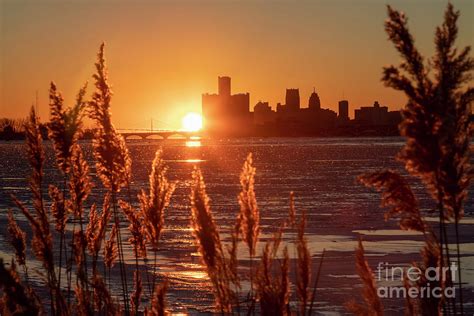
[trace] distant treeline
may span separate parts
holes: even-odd
[[[25,140],[25,130],[24,128],[26,121],[25,119],[0,118],[0,140]],[[48,138],[47,128],[45,124],[40,123],[39,126],[40,132],[44,140]],[[92,129],[85,129],[82,138],[85,139],[92,139],[93,131]]]

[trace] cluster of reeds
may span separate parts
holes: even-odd
[[[134,203],[130,193],[130,159],[124,140],[111,124],[110,109],[111,94],[107,79],[103,46],[101,46],[97,62],[96,87],[92,102],[85,101],[85,86],[79,91],[74,107],[65,109],[63,99],[55,84],[51,83],[50,94],[51,119],[48,126],[56,157],[56,163],[63,176],[62,187],[50,183],[47,195],[42,190],[46,186],[43,169],[44,151],[36,114],[33,108],[26,126],[27,145],[32,174],[30,183],[33,205],[33,211],[13,195],[13,200],[29,222],[33,236],[31,245],[34,255],[43,265],[45,282],[49,291],[49,302],[39,297],[28,282],[26,234],[17,223],[12,211],[8,214],[8,229],[15,256],[9,269],[0,262],[0,283],[3,293],[1,304],[2,313],[6,315],[18,312],[36,314],[44,308],[53,315],[138,314],[142,311],[149,315],[166,315],[166,281],[155,286],[157,265],[156,256],[165,222],[165,212],[176,185],[166,177],[167,169],[160,149],[156,152],[149,179],[149,191],[141,190]],[[238,197],[240,208],[227,245],[221,238],[212,213],[201,170],[195,169],[192,176],[191,195],[191,223],[196,241],[211,282],[216,300],[216,309],[223,313],[246,312],[252,314],[259,312],[266,315],[291,314],[290,297],[290,261],[287,244],[280,250],[284,231],[288,229],[296,230],[295,248],[296,290],[299,301],[298,310],[303,315],[312,313],[319,271],[311,290],[311,258],[305,235],[306,217],[304,212],[297,226],[293,194],[290,195],[289,215],[258,255],[260,216],[254,186],[255,168],[250,153],[245,162],[240,176],[241,192]],[[106,189],[101,207],[87,202],[93,185],[90,169],[78,140],[82,132],[82,120],[86,110],[97,122],[98,127],[93,142],[93,150],[98,178]],[[130,235],[128,241],[132,247],[135,258],[135,267],[132,279],[134,290],[130,291],[128,272],[124,261],[122,232],[127,222]],[[122,293],[119,299],[111,290],[111,277],[116,261],[119,266]],[[238,258],[238,246],[240,241],[248,247],[249,267],[238,267],[245,258]],[[149,294],[144,296],[142,274],[139,268],[139,259],[145,263]],[[154,251],[152,280],[149,280],[147,253]],[[117,193],[125,187],[129,200],[118,200]],[[24,283],[16,271],[16,263],[24,268]],[[250,281],[249,289],[244,288],[242,281]],[[145,298],[151,306],[140,307]],[[253,267],[253,261],[259,257],[258,267]]]
[[[316,290],[324,253],[319,264],[319,269],[313,284],[311,271],[312,261],[305,236],[306,216],[302,213],[298,227],[296,228],[295,212],[292,193],[290,197],[290,206],[288,216],[274,233],[274,237],[265,243],[261,250],[258,266],[254,268],[253,261],[258,254],[258,246],[260,227],[259,220],[260,216],[254,188],[255,167],[253,165],[252,156],[250,153],[245,162],[240,176],[241,190],[238,199],[240,206],[240,211],[236,217],[236,224],[231,231],[230,241],[226,252],[214,219],[202,174],[198,167],[194,170],[191,191],[191,205],[192,215],[191,219],[195,240],[213,287],[216,303],[216,309],[224,313],[238,313],[272,315],[289,315],[295,312],[290,304],[291,289],[289,277],[291,268],[287,245],[281,248],[282,240],[282,234],[287,230],[295,228],[298,234],[294,243],[296,246],[296,289],[298,300],[298,313],[304,315],[312,313],[316,294]],[[239,265],[245,258],[237,258],[239,239],[248,247],[248,274]],[[243,288],[242,281],[250,282],[248,289]]]
[[[52,142],[56,158],[56,165],[62,176],[61,184],[48,184],[45,180],[43,168],[45,158],[38,118],[33,108],[25,127],[29,160],[32,170],[30,184],[33,206],[32,210],[22,201],[13,196],[14,201],[29,223],[33,236],[31,244],[34,256],[42,263],[44,272],[34,271],[44,277],[49,294],[49,301],[36,295],[28,279],[26,234],[17,223],[13,211],[9,213],[8,229],[15,256],[9,269],[0,262],[0,284],[3,288],[2,311],[6,315],[18,312],[36,314],[45,307],[53,315],[135,314],[166,315],[165,293],[168,286],[167,280],[156,286],[157,255],[164,226],[165,213],[176,185],[167,179],[167,168],[162,157],[162,151],[158,150],[152,163],[148,190],[141,190],[134,201],[131,195],[131,161],[125,141],[113,126],[110,112],[112,92],[108,80],[104,54],[104,45],[101,45],[96,64],[95,90],[90,101],[86,100],[86,85],[80,89],[74,105],[68,109],[64,105],[64,99],[53,82],[50,87],[50,120],[47,125],[49,138]],[[222,241],[212,214],[201,171],[197,169],[193,171],[191,191],[191,215],[193,232],[216,297],[216,310],[226,313],[244,312],[254,314],[258,311],[265,315],[290,314],[290,261],[287,246],[279,251],[283,232],[287,229],[297,230],[297,236],[294,242],[297,280],[298,311],[304,315],[312,311],[318,277],[316,277],[311,296],[311,257],[304,234],[306,219],[304,213],[297,228],[293,193],[290,197],[289,216],[275,233],[274,238],[263,247],[258,266],[254,267],[253,262],[258,256],[260,214],[255,194],[255,171],[251,154],[245,161],[240,177],[241,191],[238,197],[240,211],[232,228],[230,242]],[[88,114],[97,124],[92,145],[97,177],[106,190],[101,207],[89,201],[89,194],[95,185],[81,145],[78,141],[83,133],[83,120]],[[131,243],[136,266],[131,279],[124,258],[123,242]],[[247,269],[239,267],[238,246],[240,241],[248,247],[249,263]],[[120,273],[121,295],[111,292],[111,280],[116,262]],[[154,254],[152,277],[150,281],[148,255],[151,250]],[[23,267],[23,282],[16,270],[16,263]],[[146,283],[142,278],[140,259],[145,265]],[[128,241],[122,239],[124,229],[129,229]],[[118,199],[119,191],[125,191],[125,199]],[[243,286],[243,281],[250,282],[248,292]],[[140,306],[145,299],[151,306]],[[149,290],[147,296],[143,290],[146,285]],[[49,192],[42,192],[46,186]]]
[[[421,253],[423,260],[417,266],[423,271],[430,268],[448,269],[439,282],[430,286],[457,286],[457,295],[453,298],[442,297],[438,299],[431,297],[408,302],[407,310],[428,315],[445,314],[463,314],[463,294],[461,273],[459,229],[459,222],[463,215],[463,207],[472,173],[469,161],[469,139],[472,135],[469,120],[469,106],[474,100],[474,87],[467,86],[471,79],[474,68],[474,60],[470,56],[470,47],[459,50],[454,47],[458,32],[457,23],[459,12],[454,10],[453,5],[449,3],[445,12],[443,24],[436,29],[435,38],[436,53],[426,66],[423,57],[415,47],[414,40],[408,29],[406,16],[388,6],[388,19],[384,25],[390,38],[403,60],[399,67],[391,66],[384,68],[383,79],[385,85],[404,92],[408,98],[408,103],[402,111],[403,120],[400,126],[401,133],[406,139],[406,143],[398,156],[409,173],[422,181],[436,204],[436,210],[439,220],[439,227],[435,230],[425,222],[415,197],[410,187],[401,175],[393,171],[382,171],[360,177],[361,182],[382,192],[382,205],[393,207],[386,215],[386,219],[399,216],[401,229],[418,231],[424,234],[425,245]],[[357,252],[357,267],[367,290],[373,286],[370,269],[364,262],[362,244]],[[381,314],[380,304],[374,296],[373,291],[364,290],[365,308],[352,304],[356,311],[372,310],[374,314]],[[451,247],[453,240],[449,240],[447,231],[450,225],[454,227],[456,252],[453,256]],[[457,284],[451,277],[451,268],[454,261],[458,267]],[[426,286],[428,282],[422,277],[417,286]]]
[[[1,118],[0,119],[0,131],[2,132],[6,130],[10,130],[11,132],[20,133],[24,131],[25,120],[23,119],[22,119]]]
[[[96,89],[90,102],[86,100],[86,84],[78,93],[75,104],[65,109],[63,97],[53,82],[50,87],[50,120],[47,125],[49,138],[52,142],[56,158],[56,164],[63,177],[61,185],[49,184],[48,195],[43,191],[48,185],[45,180],[43,168],[45,158],[38,118],[33,107],[25,126],[26,141],[29,161],[32,171],[30,186],[32,197],[32,208],[12,195],[17,207],[27,219],[32,233],[31,246],[34,256],[42,263],[43,271],[33,271],[44,279],[49,293],[49,299],[37,295],[29,281],[27,265],[27,251],[26,234],[17,223],[13,210],[8,213],[8,231],[15,254],[9,269],[0,261],[0,285],[3,295],[0,306],[2,315],[21,313],[35,315],[43,311],[56,315],[96,315],[138,314],[142,300],[146,299],[152,304],[144,310],[152,315],[165,313],[164,293],[166,287],[154,286],[155,278],[147,284],[151,290],[147,298],[142,297],[142,282],[138,264],[139,257],[146,261],[147,248],[157,251],[160,234],[164,225],[164,212],[168,205],[174,186],[166,179],[166,170],[159,150],[153,163],[150,178],[150,194],[141,193],[134,202],[130,193],[131,161],[124,139],[113,126],[110,113],[112,91],[107,81],[107,71],[103,44],[99,52],[96,67],[97,72],[94,76]],[[94,185],[89,166],[78,141],[82,134],[83,119],[87,114],[97,122],[97,127],[93,141],[93,150],[98,178],[107,190],[101,210],[94,204],[90,205],[88,198]],[[136,259],[133,281],[135,289],[129,302],[129,288],[123,250],[122,225],[129,221],[130,239]],[[122,294],[121,299],[117,299],[111,290],[110,281],[113,266],[117,260],[119,264]],[[125,187],[129,195],[127,201],[118,200],[117,193]],[[16,263],[23,267],[24,281],[16,270]],[[133,203],[142,205],[137,210]],[[102,273],[99,264],[103,266]]]

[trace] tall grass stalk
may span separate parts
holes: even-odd
[[[456,231],[469,185],[469,138],[471,133],[468,120],[468,109],[474,98],[474,88],[467,86],[472,78],[474,67],[474,61],[470,56],[470,46],[458,51],[454,46],[458,34],[457,21],[459,17],[459,11],[455,11],[452,4],[448,4],[445,12],[443,24],[436,29],[435,38],[436,51],[431,61],[434,76],[429,75],[423,63],[423,59],[414,46],[414,42],[407,28],[406,16],[388,7],[389,19],[385,26],[390,38],[406,63],[401,67],[385,67],[383,80],[386,85],[405,92],[410,100],[403,112],[404,118],[401,127],[402,135],[407,136],[407,143],[400,155],[410,173],[420,177],[437,203],[440,225],[439,239],[441,244],[440,267],[445,263],[450,269],[451,263],[447,230],[447,223],[453,219]],[[452,309],[456,310],[455,298],[452,302]],[[462,284],[458,283],[459,291],[462,292]],[[458,303],[462,311],[462,300]],[[459,237],[456,241],[458,247]]]
[[[256,170],[253,166],[252,154],[250,153],[244,163],[240,176],[241,191],[238,197],[240,208],[240,223],[242,238],[247,245],[249,251],[250,263],[250,296],[253,300],[253,259],[255,255],[260,229],[259,221],[261,221],[254,189],[255,175]]]
[[[231,311],[231,307],[233,294],[230,288],[229,268],[224,253],[220,237],[210,208],[209,199],[207,195],[204,180],[200,170],[195,168],[193,172],[193,178],[191,186],[191,225],[195,237],[195,241],[201,255],[202,260],[207,269],[207,273],[212,283],[216,302],[216,307],[223,313]]]
[[[96,63],[96,72],[93,76],[95,80],[96,91],[93,93],[92,100],[89,104],[89,111],[90,117],[96,121],[98,128],[95,132],[93,142],[93,151],[96,162],[96,171],[103,185],[110,191],[114,221],[117,228],[117,240],[119,256],[119,262],[122,286],[122,291],[126,316],[130,313],[128,301],[128,289],[121,234],[120,219],[117,207],[117,194],[122,187],[126,186],[130,179],[131,167],[131,160],[123,137],[117,132],[112,123],[110,112],[112,93],[108,80],[107,66],[105,60],[104,49],[105,45],[102,43],[98,55],[98,59]]]
[[[152,169],[149,178],[149,191],[148,195],[143,189],[138,196],[140,207],[142,223],[141,233],[145,236],[146,243],[149,244],[154,254],[153,266],[152,287],[153,290],[155,287],[157,260],[157,253],[161,235],[164,228],[164,217],[166,208],[169,206],[170,200],[175,188],[175,183],[171,183],[166,176],[167,168],[162,157],[162,151],[160,149],[156,151],[154,159],[152,163]]]

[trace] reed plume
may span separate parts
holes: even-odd
[[[6,269],[2,258],[0,258],[0,287],[3,293],[1,307],[0,311],[2,315],[38,315],[43,314],[42,303],[37,295],[33,291],[33,290],[22,285],[18,274],[16,270],[14,262],[12,262],[10,269]]]
[[[124,139],[113,126],[110,112],[112,93],[111,88],[108,82],[108,72],[106,64],[104,50],[105,46],[104,42],[100,47],[97,57],[96,68],[96,72],[93,76],[96,89],[89,104],[89,114],[92,119],[95,120],[98,127],[94,133],[93,144],[93,154],[96,161],[96,171],[103,184],[111,193],[113,211],[115,224],[117,231],[116,236],[117,240],[123,299],[125,306],[125,313],[129,315],[128,300],[128,289],[122,245],[119,215],[117,210],[116,199],[116,193],[120,191],[122,187],[129,186],[131,174],[131,160]]]
[[[50,212],[53,217],[55,221],[55,228],[58,233],[63,234],[68,219],[67,216],[67,208],[68,206],[63,193],[59,189],[59,188],[54,185],[49,185],[49,195],[52,201],[50,208]]]
[[[83,219],[83,203],[87,198],[91,191],[92,185],[93,187],[89,174],[89,168],[87,163],[85,159],[81,148],[76,144],[73,149],[73,153],[71,157],[72,175],[69,184],[72,205],[74,214],[77,219]]]
[[[147,241],[151,246],[152,250],[157,251],[160,237],[164,226],[164,210],[168,207],[170,200],[175,188],[175,184],[169,182],[166,175],[167,169],[162,158],[162,151],[157,149],[152,165],[152,170],[149,177],[149,195],[143,189],[138,197],[140,202],[141,210],[141,215],[143,219],[143,226]]]
[[[64,299],[57,283],[53,254],[52,237],[49,224],[49,218],[44,206],[42,190],[43,176],[44,153],[38,120],[34,109],[32,106],[25,128],[25,132],[29,162],[32,169],[32,174],[30,180],[30,187],[33,197],[33,207],[35,212],[34,216],[15,196],[11,196],[17,206],[27,219],[31,227],[33,233],[33,237],[31,243],[34,254],[42,264],[47,274],[47,282],[50,292],[51,305],[53,313],[60,312],[66,310]]]
[[[76,264],[78,264],[78,271],[85,274],[81,278],[86,293],[89,293],[88,284],[88,269],[86,252],[87,242],[85,239],[84,220],[84,212],[83,205],[90,193],[91,192],[92,184],[89,174],[89,168],[83,154],[82,150],[78,144],[74,144],[72,151],[72,155],[70,159],[71,163],[71,175],[69,183],[69,190],[72,210],[75,218],[79,223],[79,231],[73,230],[73,236],[82,239],[79,241],[74,240],[74,243],[80,243],[76,250],[80,250],[82,252],[81,256],[83,260],[77,261],[76,259]]]
[[[140,207],[142,222],[142,230],[141,234],[145,235],[146,241],[151,247],[154,253],[152,289],[155,287],[157,260],[157,255],[159,242],[164,225],[164,213],[170,202],[171,197],[175,188],[175,183],[170,183],[166,175],[167,168],[162,157],[162,150],[160,149],[155,152],[155,156],[152,165],[152,169],[149,178],[149,191],[148,195],[143,189],[138,196]]]
[[[285,315],[289,315],[289,281],[288,277],[289,271],[289,260],[288,251],[286,247],[283,250],[283,262],[278,262],[279,268],[279,272],[275,273],[272,272],[272,268],[274,263],[274,258],[271,254],[276,252],[273,251],[270,243],[267,243],[264,249],[255,282],[257,295],[260,302],[260,309],[261,315],[268,316]]]
[[[116,224],[114,224],[108,238],[105,243],[103,257],[104,255],[104,262],[106,267],[110,269],[111,268],[112,268],[118,256],[118,252],[117,239],[116,237],[118,228]]]
[[[87,248],[92,257],[95,253],[96,246],[94,242],[94,239],[98,231],[100,223],[100,219],[99,215],[100,215],[97,210],[96,204],[95,203],[90,207],[89,214],[89,218],[88,223],[86,227],[85,233],[85,237],[87,241]]]
[[[95,307],[99,313],[99,314],[109,316],[116,316],[121,315],[120,311],[115,301],[114,301],[103,280],[97,273],[92,276],[91,286],[94,291],[94,297]]]
[[[239,219],[240,223],[242,238],[245,243],[246,243],[249,250],[250,264],[249,268],[250,282],[250,296],[253,296],[253,257],[255,256],[259,233],[260,229],[259,222],[260,217],[254,190],[254,178],[256,170],[253,166],[252,154],[249,153],[243,166],[240,176],[241,191],[239,194],[238,199],[240,207]]]
[[[132,293],[130,298],[132,310],[133,311],[135,312],[135,315],[138,315],[138,312],[141,300],[142,290],[143,290],[142,283],[141,275],[140,271],[136,270],[134,272],[134,289]]]
[[[414,266],[419,268],[422,272],[421,277],[417,284],[419,288],[430,286],[433,287],[440,287],[444,293],[446,282],[443,270],[440,280],[431,281],[426,279],[426,270],[442,266],[440,264],[441,257],[440,254],[442,250],[439,242],[433,234],[428,234],[425,244],[421,252],[423,260],[422,264],[414,264]],[[444,306],[445,299],[443,295],[439,298],[431,296],[432,297],[424,297],[420,299],[418,303],[421,309],[422,315],[442,315]]]
[[[128,241],[133,246],[133,250],[135,257],[146,257],[146,243],[143,232],[142,225],[144,225],[143,220],[140,213],[131,206],[128,202],[119,199],[119,205],[122,210],[126,216],[129,222],[129,230],[131,235]]]
[[[85,266],[84,262],[86,259],[84,255],[84,249],[85,245],[84,243],[85,239],[82,231],[75,231],[73,237],[72,251],[74,255],[74,259],[77,267],[77,271],[76,272],[77,278],[82,284],[84,287],[88,281],[86,275]]]
[[[169,315],[169,314],[166,309],[166,301],[165,297],[168,286],[168,282],[166,279],[163,284],[159,285],[156,285],[155,290],[154,288],[153,296],[150,308],[145,310],[145,315],[150,316],[164,316]]]
[[[255,195],[254,186],[254,178],[256,169],[253,166],[252,154],[250,153],[247,157],[242,169],[240,176],[241,191],[238,198],[240,206],[240,215],[242,238],[248,247],[250,256],[255,256],[256,246],[260,229],[259,222],[259,212]]]
[[[240,228],[240,221],[237,219],[236,223],[233,228],[231,234],[231,244],[226,246],[228,254],[228,269],[230,280],[238,291],[241,288],[240,279],[238,272],[238,248]]]
[[[7,230],[9,235],[10,243],[15,251],[15,256],[16,260],[19,265],[25,266],[26,262],[26,234],[18,225],[15,219],[11,210],[9,210],[8,215],[8,223]]]
[[[400,126],[400,133],[408,139],[399,156],[408,171],[422,180],[436,202],[439,215],[440,269],[445,265],[450,266],[450,256],[448,235],[446,231],[446,222],[454,219],[456,236],[460,309],[463,314],[463,303],[459,245],[459,221],[463,214],[463,206],[467,196],[467,190],[470,181],[469,148],[469,138],[471,133],[469,119],[469,105],[474,101],[474,87],[468,86],[471,82],[474,68],[474,59],[470,57],[470,46],[459,50],[454,47],[458,33],[457,21],[459,17],[459,11],[455,11],[453,6],[450,2],[446,8],[443,24],[436,29],[435,38],[435,54],[430,62],[430,67],[425,67],[422,56],[415,47],[413,38],[408,29],[406,16],[388,6],[389,19],[385,23],[386,32],[403,59],[403,63],[397,67],[393,66],[385,67],[382,80],[388,86],[404,92],[408,98],[408,103],[402,112],[403,120]],[[456,314],[456,301],[452,300],[453,310]],[[432,68],[432,74],[427,70]]]
[[[85,232],[86,236],[88,250],[91,255],[93,259],[93,271],[95,272],[97,267],[96,266],[99,252],[102,246],[102,243],[105,238],[107,227],[111,216],[110,205],[110,195],[111,194],[107,193],[104,198],[101,214],[98,214],[95,204],[91,207],[89,215],[89,222]]]
[[[47,125],[48,131],[48,138],[52,141],[57,163],[60,170],[65,174],[69,173],[70,164],[70,160],[73,151],[73,147],[82,134],[82,121],[87,103],[84,99],[86,91],[87,83],[82,87],[78,93],[76,98],[76,102],[74,106],[70,108],[64,109],[64,100],[61,93],[57,89],[57,87],[53,81],[50,84],[49,96],[50,104],[50,121]]]
[[[209,199],[206,192],[204,180],[200,170],[195,168],[193,172],[191,191],[191,225],[195,237],[195,241],[201,255],[202,260],[207,269],[207,273],[213,285],[214,293],[216,300],[216,307],[223,312],[230,312],[231,308],[232,294],[230,287],[228,275],[229,274],[219,234],[213,218],[209,203]]]
[[[296,223],[296,212],[294,202],[294,192],[292,191],[291,190],[290,195],[289,211],[288,218],[288,223],[290,227],[294,227]]]
[[[416,300],[407,295],[405,299],[405,310],[404,314],[407,316],[414,315],[419,315],[421,314],[419,306]],[[402,277],[403,279],[403,285],[407,294],[410,289],[413,285],[413,282],[410,281],[408,273],[405,270]]]
[[[76,299],[75,312],[76,312],[78,316],[86,316],[93,315],[92,311],[90,310],[88,292],[79,284],[77,284],[74,290]]]
[[[55,83],[51,82],[49,91],[50,121],[47,125],[49,137],[52,141],[58,167],[62,172],[64,176],[64,183],[62,189],[62,196],[57,189],[50,190],[50,195],[53,200],[53,205],[51,210],[56,220],[56,229],[60,234],[59,256],[58,267],[58,286],[61,287],[61,272],[63,243],[65,238],[64,233],[64,227],[67,220],[66,201],[64,198],[66,187],[67,175],[70,171],[72,157],[76,148],[78,139],[82,136],[83,130],[83,123],[82,121],[87,103],[84,99],[86,91],[87,83],[80,89],[76,97],[76,103],[72,107],[65,109],[63,96],[58,90]],[[68,277],[70,277],[70,269],[68,269]]]
[[[131,205],[127,202],[120,200],[119,203],[120,207],[126,216],[130,224],[129,229],[131,235],[128,241],[129,241],[133,248],[133,252],[135,257],[134,287],[134,290],[131,296],[131,302],[132,310],[134,310],[137,315],[141,297],[142,287],[142,283],[141,276],[139,270],[139,265],[138,258],[141,257],[146,258],[146,243],[143,232],[142,225],[142,220],[140,217],[140,213],[133,209]]]
[[[96,63],[96,72],[93,76],[95,83],[96,91],[93,93],[92,100],[89,104],[89,113],[91,118],[95,120],[98,127],[95,132],[93,143],[93,151],[96,162],[96,171],[104,186],[114,192],[118,192],[121,188],[129,183],[131,167],[131,160],[124,139],[117,131],[112,123],[110,110],[112,94],[111,88],[108,82],[108,72],[106,64],[104,50],[106,44],[101,44]]]
[[[356,250],[356,270],[363,284],[362,296],[364,300],[364,305],[357,303],[353,300],[346,304],[347,309],[356,315],[380,316],[384,315],[383,306],[378,296],[376,282],[372,271],[365,257],[362,241],[359,238],[358,247]]]
[[[306,215],[303,211],[298,227],[296,248],[297,246],[297,292],[300,303],[300,314],[304,316],[308,305],[308,300],[310,299],[310,295],[311,267],[311,256],[307,244],[307,240],[305,236],[306,220]]]
[[[400,217],[400,228],[404,230],[412,230],[426,233],[427,229],[427,226],[419,209],[418,203],[410,187],[400,174],[391,170],[383,171],[365,174],[358,177],[358,180],[365,185],[369,187],[374,187],[377,191],[382,192],[382,207],[392,207],[389,211],[385,213],[385,220],[396,217]]]

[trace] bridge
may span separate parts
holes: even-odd
[[[186,139],[190,139],[193,137],[202,137],[202,131],[196,131],[174,130],[161,130],[139,129],[118,129],[118,132],[126,139],[136,137],[142,139],[146,139],[152,136],[158,136],[165,140],[173,136],[181,137]]]

